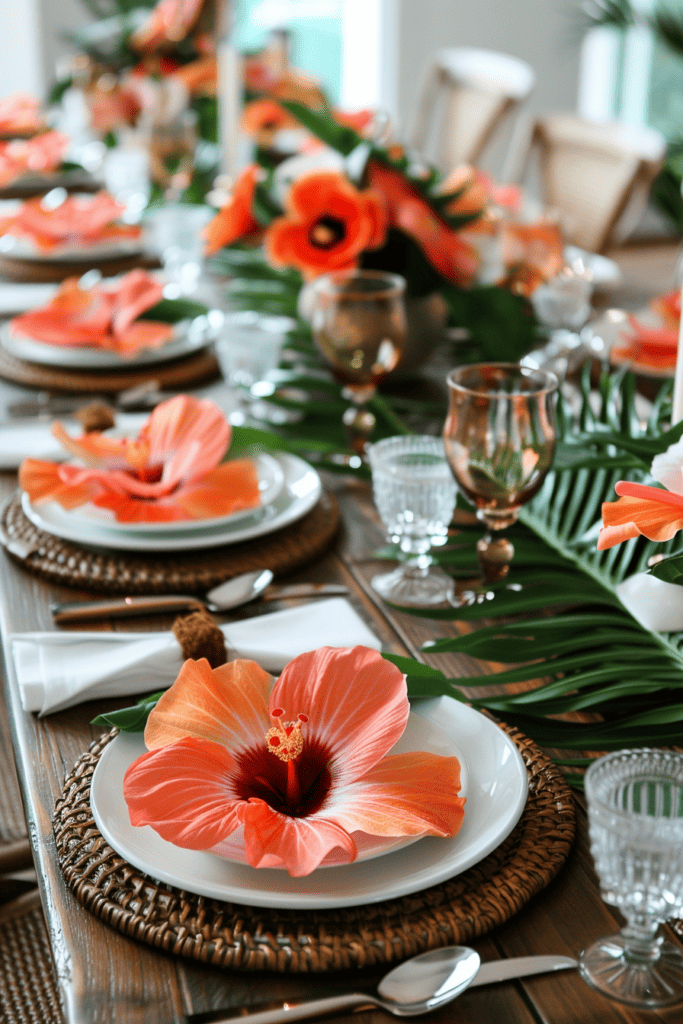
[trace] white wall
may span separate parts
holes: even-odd
[[[535,70],[537,78],[536,87],[525,109],[529,115],[552,110],[576,110],[581,35],[576,29],[578,0],[442,0],[397,0],[399,16],[399,67],[398,104],[401,135],[412,125],[419,94],[419,85],[432,53],[443,46],[471,46],[501,51],[526,60]]]
[[[24,92],[35,95],[41,95],[43,90],[39,32],[38,8],[39,0],[0,0],[0,98],[17,92]]]

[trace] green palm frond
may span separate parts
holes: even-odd
[[[660,563],[656,574],[674,580],[683,569],[680,537],[661,545],[639,537],[600,553],[596,548],[603,500],[614,500],[614,485],[618,479],[646,480],[653,455],[664,450],[683,434],[683,424],[664,431],[664,417],[670,415],[670,386],[660,395],[649,423],[641,423],[635,409],[633,376],[616,373],[602,382],[602,407],[596,413],[589,402],[589,378],[584,378],[580,434],[571,434],[568,411],[560,409],[561,452],[577,454],[574,464],[567,458],[549,474],[538,496],[520,512],[519,523],[509,532],[516,549],[511,580],[491,586],[470,608],[417,612],[427,618],[476,620],[515,616],[515,621],[480,628],[463,636],[426,643],[424,651],[431,655],[456,652],[515,666],[493,674],[451,679],[438,670],[405,658],[389,657],[407,673],[410,696],[431,696],[445,693],[489,711],[520,727],[544,746],[577,750],[607,750],[631,746],[680,742],[683,732],[683,633],[655,633],[640,625],[619,601],[615,587],[629,575],[646,570],[652,555],[681,553],[681,557]],[[479,531],[467,530],[436,557],[454,575],[476,577],[475,543]],[[587,725],[556,718],[575,711],[599,713],[601,721]],[[520,693],[491,696],[490,687],[508,683],[538,684]]]

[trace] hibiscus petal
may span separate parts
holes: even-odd
[[[162,696],[148,718],[144,736],[147,747],[153,749],[168,745],[183,737],[193,737],[224,744],[233,750],[265,746],[265,734],[271,725],[268,713],[268,699],[273,679],[253,661],[238,659],[212,670],[206,659],[197,661],[189,660],[185,662],[175,683]]]
[[[340,847],[347,853],[351,861],[356,860],[357,850],[353,838],[335,822],[318,818],[292,818],[274,811],[264,801],[250,800],[244,812],[245,853],[247,861],[252,867],[271,866],[275,857],[283,863],[292,877],[302,877],[314,871],[331,850]]]
[[[388,752],[404,731],[409,713],[406,684],[403,674],[375,650],[359,646],[347,649],[324,647],[299,656],[287,665],[273,688],[269,708],[284,708],[286,719],[295,719],[300,712],[306,714],[309,720],[304,729],[304,737],[315,737],[330,754],[335,784],[344,785],[361,777]]]
[[[55,501],[68,510],[78,507],[92,499],[97,492],[95,487],[90,483],[76,484],[63,480],[59,464],[30,458],[23,461],[19,470],[19,485],[28,495],[31,502],[37,504],[49,501]]]
[[[249,460],[232,460],[222,463],[195,483],[182,487],[172,496],[176,505],[185,518],[197,519],[224,516],[240,511],[258,507],[261,503],[258,475],[254,464]]]
[[[174,332],[173,326],[161,322],[140,320],[123,329],[119,329],[113,339],[112,348],[124,358],[132,358],[142,351],[157,349],[172,339]]]
[[[123,783],[123,794],[128,806],[131,824],[135,826],[149,825],[164,839],[180,847],[198,850],[210,849],[241,826],[244,803],[236,798],[230,784],[230,778],[235,766],[234,758],[219,744],[189,738],[141,755],[126,771]]]
[[[180,395],[156,407],[142,432],[150,447],[150,464],[164,464],[163,484],[177,483],[182,477],[187,484],[204,476],[217,465],[229,446],[232,428],[221,410],[212,402],[185,395]],[[165,486],[159,486],[156,490],[135,492],[147,497],[165,490]]]
[[[655,500],[639,497],[623,496],[616,502],[604,503],[602,507],[602,515],[604,526],[599,536],[597,550],[604,550],[624,540],[641,534],[651,540],[660,542],[671,539],[677,531],[683,528],[683,499],[677,503]],[[671,492],[661,492],[666,496]],[[657,490],[652,487],[645,490]]]
[[[349,832],[358,831],[381,836],[421,835],[454,836],[463,822],[465,799],[457,796],[460,786],[460,765],[456,757],[444,757],[424,752],[411,752],[384,758],[360,780],[346,786],[334,787],[320,814],[337,822]]]
[[[163,285],[144,270],[138,269],[124,275],[113,295],[115,307],[113,319],[113,329],[115,334],[121,334],[144,312],[161,301],[163,297]]]

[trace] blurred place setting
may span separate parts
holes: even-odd
[[[459,1024],[677,1023],[683,998],[683,440],[683,357],[680,346],[683,275],[683,3],[678,0],[480,0],[0,0],[0,629],[3,689],[0,706],[0,1020],[9,1024],[199,1024],[255,1015],[257,1024],[325,1016],[341,1024],[352,1009]]]

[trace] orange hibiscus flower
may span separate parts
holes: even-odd
[[[257,473],[251,460],[221,461],[230,444],[231,428],[222,411],[211,401],[180,395],[160,404],[150,416],[136,439],[113,438],[96,431],[74,439],[57,423],[52,430],[63,446],[80,464],[60,464],[32,459],[25,459],[19,470],[19,483],[35,505],[54,500],[67,510],[89,503],[110,510],[119,522],[172,522],[219,517],[260,505],[260,494]]]
[[[597,545],[598,550],[608,549],[623,541],[642,535],[653,541],[667,541],[683,528],[683,441],[679,441],[669,447],[665,453],[655,456],[651,468],[651,474],[664,488],[625,481],[618,482],[614,489],[620,497],[618,501],[602,503],[603,526]]]
[[[54,131],[38,135],[28,140],[17,140],[0,143],[0,186],[28,173],[39,174],[48,174],[56,170],[62,162],[69,145],[69,138],[62,133]]]
[[[124,212],[125,207],[104,191],[90,197],[80,196],[70,197],[54,209],[44,206],[42,200],[38,198],[26,201],[17,213],[0,219],[0,235],[5,233],[30,240],[41,250],[48,252],[63,246],[87,247],[118,239],[138,239],[142,231],[137,225],[122,225],[114,223]]]
[[[654,313],[660,316],[665,326],[671,329],[678,331],[681,317],[681,289],[677,288],[672,291],[662,294],[651,301],[650,307]]]
[[[199,18],[204,0],[159,0],[144,23],[131,34],[130,45],[139,52],[151,52],[167,44],[176,44],[186,38]]]
[[[275,266],[296,266],[308,279],[331,271],[350,269],[357,265],[360,255],[366,250],[380,247],[386,238],[387,216],[381,200],[371,190],[358,190],[342,175],[335,171],[318,171],[303,175],[291,186],[285,202],[285,216],[275,219],[265,232],[265,244],[268,257]]]
[[[65,347],[86,346],[114,351],[125,358],[132,358],[144,349],[158,348],[173,337],[173,327],[166,323],[137,319],[141,314],[163,299],[163,286],[149,274],[139,269],[124,276],[116,286],[109,287],[99,284],[89,289],[81,289],[76,278],[67,279],[46,306],[15,317],[10,324],[11,333],[27,336],[47,344]]]
[[[297,127],[299,123],[287,110],[274,100],[267,98],[261,98],[245,104],[242,113],[240,125],[243,132],[254,138],[259,146],[266,147],[271,145],[277,132],[284,129]]]
[[[33,96],[21,93],[17,93],[0,99],[0,135],[28,135],[42,131],[45,127],[45,123],[40,111],[39,100]]]
[[[559,227],[549,221],[542,220],[532,224],[523,224],[508,222],[502,223],[501,238],[503,262],[508,269],[508,275],[500,284],[528,297],[540,284],[556,276],[564,265],[564,245]]]
[[[367,165],[371,188],[381,195],[386,207],[390,224],[406,233],[420,246],[436,270],[447,280],[461,286],[468,286],[476,275],[479,265],[479,258],[474,248],[437,216],[427,202],[401,173],[375,160],[370,160]]]
[[[623,338],[624,344],[615,345],[612,349],[612,356],[616,359],[647,365],[654,371],[665,371],[675,369],[679,339],[679,326],[650,327],[643,324],[630,313],[628,320],[631,332]]]
[[[358,856],[354,832],[380,836],[455,836],[463,821],[465,799],[458,796],[461,772],[457,758],[418,752],[391,755],[390,751],[404,731],[410,713],[404,675],[376,651],[360,646],[348,649],[324,647],[293,659],[276,682],[254,662],[240,659],[212,670],[206,660],[185,662],[177,681],[161,698],[149,716],[144,739],[149,750],[133,763],[124,776],[124,793],[133,826],[149,825],[164,839],[182,848],[220,852],[222,842],[243,826],[246,861],[253,867],[285,867],[293,878],[311,874],[334,848],[341,848],[351,862]]]
[[[262,172],[258,165],[254,164],[246,168],[239,176],[236,182],[230,199],[202,231],[202,237],[206,240],[205,252],[207,256],[213,255],[221,248],[239,239],[253,237],[263,229],[251,212],[251,207],[257,182]]]

